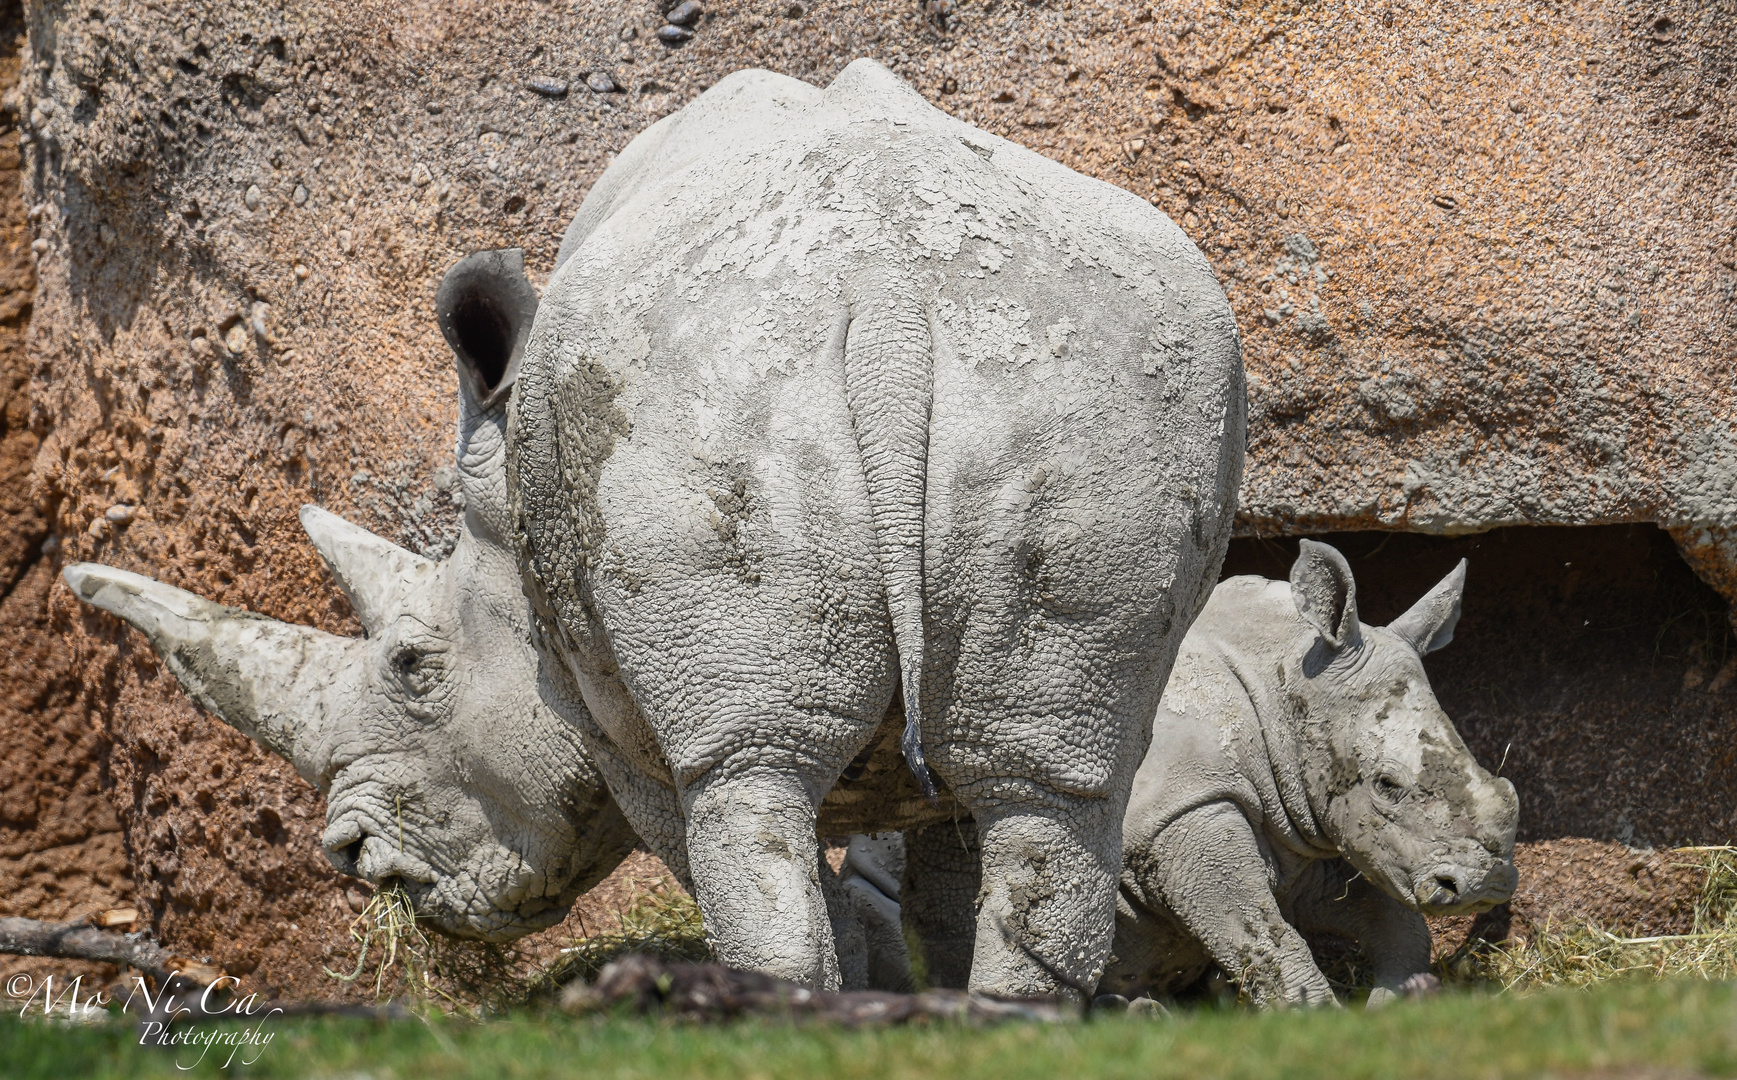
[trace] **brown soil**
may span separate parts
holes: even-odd
[[[108,745],[100,715],[93,716],[79,687],[80,676],[64,623],[57,624],[49,607],[57,564],[49,541],[51,510],[29,475],[41,437],[31,424],[30,369],[25,342],[36,282],[22,183],[16,110],[10,105],[0,110],[0,749],[0,916],[24,915],[57,921],[128,903],[132,890],[119,820],[105,792]],[[16,2],[0,5],[0,89],[17,85],[23,41],[22,11]],[[109,967],[7,958],[0,971],[110,979],[115,972]]]

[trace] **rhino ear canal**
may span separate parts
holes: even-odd
[[[1463,558],[1456,567],[1411,608],[1389,626],[1390,630],[1413,645],[1420,655],[1430,653],[1450,643],[1460,617],[1467,563]]]
[[[505,397],[516,378],[519,364],[538,306],[538,294],[525,275],[522,248],[480,250],[462,259],[447,272],[438,289],[436,299],[437,318],[444,337],[455,353],[462,388],[478,407],[487,408]]]
[[[1300,542],[1300,553],[1290,572],[1292,598],[1298,612],[1334,650],[1357,645],[1361,639],[1356,602],[1355,582],[1348,563],[1339,551],[1329,545],[1306,539]]]

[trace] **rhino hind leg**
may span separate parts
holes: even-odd
[[[905,834],[906,867],[900,896],[903,918],[920,942],[930,987],[964,989],[969,985],[977,925],[976,902],[982,878],[976,823],[968,818],[911,830]]]

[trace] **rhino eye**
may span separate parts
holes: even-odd
[[[433,689],[440,674],[440,662],[438,654],[406,646],[395,651],[391,659],[392,668],[402,683],[411,694],[419,696],[426,695]]]
[[[1389,776],[1383,775],[1375,780],[1373,787],[1377,796],[1386,802],[1395,803],[1399,801],[1403,794],[1403,788],[1396,780]]]

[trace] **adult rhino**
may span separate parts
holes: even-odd
[[[1509,899],[1517,882],[1512,857],[1518,809],[1513,785],[1479,767],[1434,696],[1420,658],[1449,643],[1460,615],[1465,562],[1386,628],[1360,622],[1354,580],[1344,556],[1330,546],[1304,539],[1288,583],[1244,575],[1221,582],[1184,640],[1155,721],[1152,746],[1137,774],[1123,829],[1124,854],[1113,957],[1098,988],[1103,993],[1164,996],[1186,989],[1216,964],[1258,1005],[1331,1004],[1337,1000],[1301,934],[1331,932],[1359,942],[1373,967],[1372,1005],[1428,984],[1431,948],[1426,916],[1479,912]],[[904,914],[925,944],[931,977],[946,986],[963,981],[957,935],[973,885],[968,832],[958,832],[951,859],[919,868],[927,898]],[[871,923],[885,916],[866,907],[857,917]]]
[[[944,116],[878,65],[858,60],[825,91],[767,72],[738,72],[637,138],[596,184],[570,229],[540,304],[512,261],[485,254],[454,268],[438,302],[466,392],[483,408],[505,402],[506,521],[524,589],[490,570],[489,594],[530,598],[540,681],[635,830],[693,888],[722,961],[821,985],[837,985],[838,966],[816,863],[816,834],[901,828],[969,812],[982,830],[985,887],[971,985],[1002,994],[1055,992],[1096,981],[1111,942],[1122,811],[1178,641],[1204,600],[1227,539],[1245,436],[1240,352],[1231,312],[1204,259],[1171,222],[1138,199]],[[399,664],[414,672],[435,652],[441,672],[487,667],[489,651],[431,643]],[[397,837],[387,818],[365,813],[337,838],[365,853]],[[369,779],[369,805],[398,807],[427,797],[385,769]],[[290,720],[261,740],[297,754],[303,735]],[[350,739],[354,755],[418,754],[421,749]],[[337,785],[350,761],[330,756],[313,772]],[[441,842],[433,825],[402,845],[421,852]],[[200,680],[244,682],[217,663]],[[534,765],[543,748],[513,740]]]

